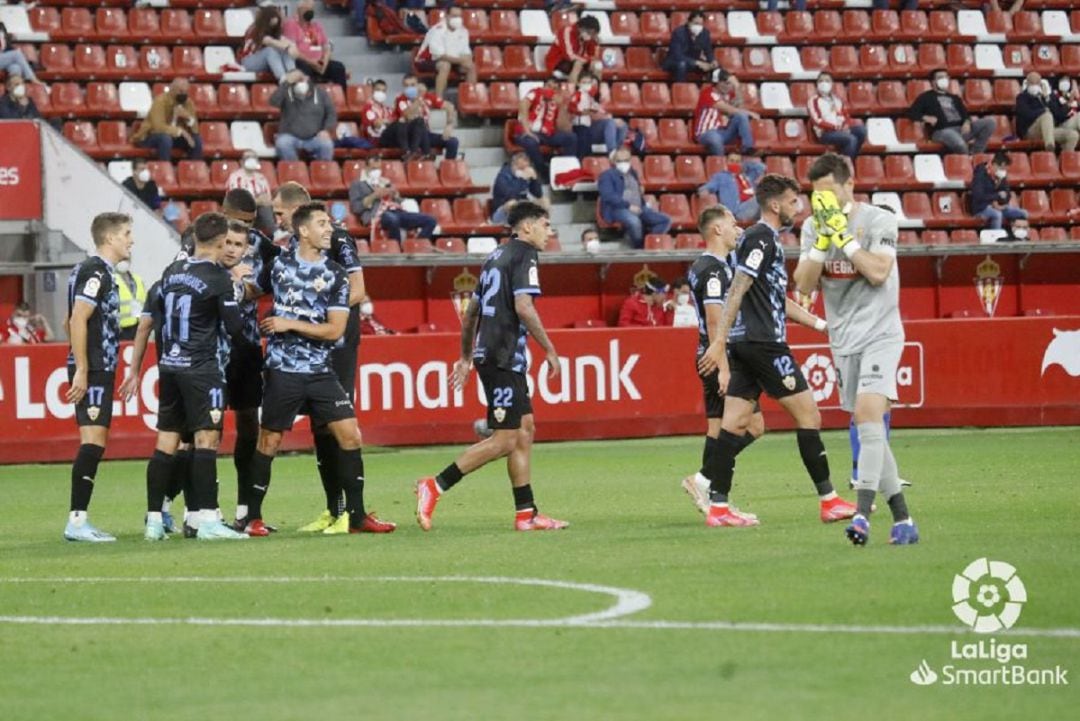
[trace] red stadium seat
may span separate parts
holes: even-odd
[[[922,122],[913,121],[907,118],[897,118],[895,122],[895,127],[898,139],[902,143],[918,143],[925,140],[925,134]]]
[[[641,107],[638,111],[643,111],[649,113],[657,112],[657,109],[665,109],[669,108],[673,110],[671,93],[668,84],[663,82],[647,82],[642,84],[641,91]]]
[[[803,11],[788,11],[785,16],[784,41],[800,41],[811,37],[814,32],[814,18],[811,13]]]
[[[829,69],[829,53],[828,49],[818,46],[805,46],[800,49],[800,60],[804,69],[808,72],[820,72]]]
[[[775,155],[771,155],[766,158],[766,168],[768,173],[775,173],[794,178],[796,174],[793,163],[790,157]]]
[[[951,11],[935,11],[929,12],[929,32],[935,39],[954,38],[959,35],[955,14]]]
[[[189,97],[196,106],[196,110],[199,115],[213,114],[217,111],[219,100],[217,94],[213,85],[206,83],[194,83],[190,85]],[[243,90],[246,92],[246,85]]]
[[[399,254],[403,252],[399,241],[384,238],[375,238],[371,243],[370,247],[372,254]]]
[[[1023,152],[1013,152],[1008,154],[1011,162],[1008,169],[1009,177],[1013,182],[1025,182],[1031,179],[1032,175],[1032,170],[1028,155]]]
[[[916,192],[903,193],[902,202],[904,215],[911,219],[920,220],[932,219],[934,214],[929,197],[926,193]]]
[[[671,106],[673,110],[684,112],[693,112],[697,105],[699,93],[699,86],[693,83],[673,83],[671,86]],[[642,102],[646,102],[644,98]]]
[[[917,232],[908,230],[899,231],[898,238],[898,244],[903,245],[918,245],[921,241]]]
[[[681,119],[662,118],[658,124],[658,141],[656,145],[670,151],[687,150],[694,147],[694,143],[689,136],[689,132],[685,121]]]
[[[764,36],[779,36],[784,30],[784,20],[782,15],[776,11],[758,11],[755,16],[758,34]]]
[[[516,84],[511,82],[494,82],[489,84],[488,89],[492,111],[502,114],[509,114],[516,115],[519,103],[517,88]]]
[[[506,10],[492,9],[489,14],[489,31],[493,36],[497,36],[503,38],[516,38],[522,35],[518,13],[514,10]]]
[[[366,160],[346,160],[343,164],[343,177],[346,187],[350,186],[362,175],[365,170],[366,164]]]
[[[161,12],[161,29],[163,37],[169,39],[173,42],[191,42],[195,40],[190,15],[186,9],[164,8]]]
[[[509,77],[536,75],[537,69],[535,65],[531,46],[507,46],[503,51],[502,73]]]
[[[838,38],[843,37],[843,23],[841,15],[838,11],[832,10],[818,10],[814,12],[814,28],[815,36],[822,38]]]
[[[478,74],[482,76],[488,76],[499,73],[503,66],[503,54],[501,48],[494,46],[477,46],[473,48],[473,62]]]
[[[1064,178],[1074,183],[1080,181],[1080,151],[1062,151],[1060,158],[1060,170]]]
[[[63,73],[73,71],[73,59],[71,51],[69,47],[65,45],[51,44],[45,44],[38,55],[44,71],[51,72]]]
[[[963,92],[964,103],[969,109],[974,108],[981,108],[991,104],[994,100],[994,94],[992,85],[988,79],[974,78],[968,78],[964,83]]]
[[[886,156],[883,162],[883,178],[892,184],[902,184],[908,186],[913,186],[917,185],[913,163],[911,157],[906,155],[891,154]],[[859,156],[859,160],[870,156]]]
[[[102,151],[114,154],[135,155],[149,154],[149,151],[133,150],[129,140],[127,124],[123,121],[102,121],[97,124],[98,146]]]
[[[1021,90],[1019,81],[1013,78],[998,78],[993,81],[993,101],[999,105],[1008,106],[1010,110],[1015,106],[1016,99]]]
[[[928,17],[925,11],[919,10],[902,10],[900,13],[900,34],[906,39],[912,40],[926,38],[929,34],[929,24]]]
[[[950,243],[955,244],[974,245],[979,243],[979,236],[978,231],[969,229],[953,230],[950,236]],[[924,242],[928,242],[925,239],[926,233],[924,231]]]
[[[309,170],[311,179],[311,185],[310,189],[313,195],[326,197],[340,195],[346,190],[340,166],[335,161],[321,161],[317,160],[311,162]]]
[[[1075,192],[1072,188],[1056,188],[1050,191],[1050,207],[1054,214],[1063,220],[1067,219],[1070,212],[1077,208],[1077,200]]]
[[[148,42],[160,40],[161,35],[159,12],[152,8],[132,8],[128,13],[128,35],[133,42]]]
[[[70,40],[83,41],[96,37],[93,17],[89,9],[84,7],[66,7],[61,10],[61,30],[62,36]]]
[[[695,188],[704,184],[707,180],[703,163],[701,157],[694,155],[680,155],[675,157],[674,163],[675,171],[675,177],[680,183],[689,185]]]
[[[417,161],[409,161],[406,165],[406,175],[407,181],[406,186],[411,194],[420,194],[424,195],[437,194],[441,188],[435,163],[431,161],[419,160]]]
[[[487,86],[482,83],[472,83],[462,82],[458,87],[458,107],[463,115],[486,115],[491,109]]]
[[[972,158],[967,155],[952,154],[944,156],[944,170],[946,177],[952,180],[960,180],[967,184],[971,182],[973,175]]]
[[[443,188],[452,189],[468,189],[474,187],[469,170],[464,160],[458,159],[453,160],[443,160],[439,167],[439,183]]]
[[[436,239],[435,243],[435,247],[437,251],[445,253],[462,254],[467,253],[467,246],[462,238],[454,237],[441,237]]]
[[[924,230],[921,239],[923,244],[930,245],[945,245],[950,243],[950,237],[948,231],[942,230]]]
[[[960,77],[976,70],[974,55],[971,45],[955,44],[950,44],[947,48],[946,54],[948,70],[953,77]]]
[[[75,116],[79,115],[84,106],[85,102],[82,86],[77,83],[69,82],[54,83],[50,89],[51,106],[56,113]]]
[[[870,37],[877,42],[887,42],[901,36],[901,23],[899,15],[896,11],[883,9],[881,10],[873,10],[870,18],[871,22]]]
[[[609,111],[615,115],[635,115],[642,111],[642,100],[639,88],[636,83],[624,82],[612,82],[611,87],[610,100],[607,106]]]
[[[1060,47],[1061,59],[1061,70],[1071,75],[1075,75],[1080,72],[1080,44],[1064,44]]]
[[[143,45],[139,50],[139,68],[143,74],[151,74],[155,77],[168,76],[172,70],[172,54],[170,49],[164,46]]]
[[[278,108],[270,104],[269,99],[275,91],[278,86],[267,83],[259,83],[251,86],[250,95],[250,110],[255,113],[261,115],[277,115],[281,112]]]
[[[650,234],[645,236],[644,241],[644,250],[649,251],[671,251],[675,249],[675,240],[671,235],[665,234]]]
[[[917,53],[917,62],[920,72],[927,75],[937,69],[946,68],[947,60],[945,46],[940,44],[928,43],[924,43],[919,45]]]
[[[90,153],[98,150],[98,144],[95,127],[93,123],[86,121],[71,121],[64,123],[63,134],[67,139],[85,152]]]
[[[170,161],[149,160],[148,165],[152,178],[162,191],[166,195],[170,196],[178,194],[181,189],[179,185],[174,167]]]
[[[771,55],[767,48],[754,46],[745,49],[743,53],[743,63],[746,69],[749,74],[763,74],[768,75],[774,72]]]
[[[1031,229],[1032,240],[1037,240],[1041,242],[1065,242],[1069,239],[1064,228],[1058,227],[1044,227],[1037,229]],[[1025,311],[1025,315],[1052,315],[1052,311],[1043,311],[1040,309],[1035,309],[1031,311]]]
[[[672,227],[689,227],[697,225],[692,215],[687,197],[680,194],[662,194],[659,199],[659,211],[666,214],[672,219]]]
[[[661,70],[652,49],[645,47],[629,47],[625,52],[625,66],[627,71],[633,75],[650,76],[666,76],[666,72]],[[616,61],[615,70],[620,66]]]
[[[1032,66],[1031,49],[1025,45],[1011,44],[1004,47],[1003,54],[1003,62],[1006,67],[1024,70]]]
[[[95,13],[95,27],[97,39],[107,41],[125,40],[129,37],[127,17],[122,9],[111,7],[98,7]]]
[[[119,101],[118,93],[116,85],[112,83],[100,83],[92,82],[87,84],[86,91],[86,111],[97,116],[106,116],[118,114],[122,112]]]
[[[429,239],[425,238],[407,238],[402,241],[402,252],[406,254],[425,254],[434,252],[434,247]],[[431,332],[440,332],[440,330],[436,330],[432,327]]]
[[[77,45],[74,52],[74,69],[78,72],[90,78],[101,75],[106,69],[106,57],[104,49],[98,45],[84,45]]]
[[[588,156],[582,159],[582,169],[590,174],[595,178],[599,178],[600,175],[611,167],[611,162],[606,156]]]
[[[139,74],[139,57],[133,46],[125,45],[109,45],[105,51],[106,62],[108,70],[115,76],[126,77]],[[78,68],[78,56],[75,64]]]
[[[405,166],[403,162],[398,160],[386,160],[384,159],[382,163],[382,177],[388,181],[399,189],[406,187],[408,184],[406,177]]]
[[[455,198],[453,201],[453,214],[455,222],[458,226],[466,226],[472,228],[478,228],[487,225],[487,212],[483,202],[476,198]]]
[[[206,213],[220,211],[220,205],[217,201],[205,200],[197,200],[191,202],[189,206],[189,214],[192,219],[196,219],[200,216]]]
[[[1021,191],[1021,206],[1028,211],[1030,220],[1037,222],[1046,219],[1046,217],[1051,215],[1050,203],[1046,191],[1029,189]]]
[[[845,10],[842,15],[843,38],[848,42],[864,42],[870,38],[872,34],[871,20],[869,14],[864,10]]]
[[[985,15],[986,26],[989,33],[1011,33],[1013,24],[1011,16],[1002,11],[987,11]]]
[[[1062,63],[1057,46],[1052,44],[1041,44],[1036,46],[1032,52],[1032,69],[1040,71],[1044,76],[1057,74]]]
[[[710,11],[705,11],[705,25],[715,43],[729,37],[726,19],[726,15],[722,12]]]
[[[676,236],[675,247],[678,250],[692,250],[703,249],[705,245],[704,239],[698,233],[681,233]]]
[[[873,184],[875,187],[884,183],[887,176],[890,182],[894,182],[898,179],[891,175],[887,175],[881,157],[872,155],[861,155],[856,157],[855,162],[855,175],[856,181],[860,184]]]
[[[420,201],[420,212],[431,216],[435,218],[439,226],[445,231],[450,228],[456,228],[449,199],[444,198],[425,198]]]
[[[201,48],[195,47],[182,46],[173,48],[173,55],[172,62],[174,70],[177,74],[194,75],[201,75],[204,71],[204,63]]]
[[[676,185],[675,170],[671,157],[666,155],[650,155],[645,157],[643,179],[644,183],[649,186],[652,192],[671,189]]]
[[[964,219],[967,217],[964,205],[959,195],[954,192],[938,192],[933,194],[932,199],[932,205],[935,218],[939,220],[950,220],[954,221]]]
[[[816,159],[808,155],[803,155],[796,158],[795,167],[795,177],[803,187],[810,184],[809,173],[811,164]]]
[[[850,82],[847,87],[847,101],[851,112],[859,115],[866,114],[870,114],[877,105],[877,92],[871,82]],[[880,85],[884,85],[888,82],[898,85],[892,81],[882,81]]]
[[[234,150],[231,139],[230,129],[227,123],[221,122],[201,122],[200,127],[200,133],[203,143],[204,153],[210,157],[226,154],[231,154]],[[215,182],[215,188],[219,186]]]
[[[225,22],[221,10],[215,9],[201,8],[193,11],[193,31],[200,41],[207,44],[216,40],[220,40],[228,37]]]
[[[208,167],[202,160],[181,160],[178,165],[177,172],[177,180],[179,185],[185,193],[191,195],[208,194],[214,191]]]
[[[840,45],[831,47],[829,54],[829,67],[832,73],[845,75],[858,73],[860,67],[860,57],[854,46]]]
[[[877,102],[879,109],[895,112],[906,110],[910,105],[906,96],[906,86],[904,82],[896,81],[883,81],[878,84],[877,91]]]
[[[229,83],[219,85],[217,90],[216,105],[217,109],[230,115],[242,115],[250,113],[252,109],[251,100],[247,85]]]
[[[623,11],[616,11],[609,14],[609,19],[613,35],[628,37],[637,36],[640,31],[638,17],[635,12]]]
[[[641,14],[639,31],[643,39],[654,43],[667,42],[670,37],[671,31],[666,13],[654,11],[646,11]]]
[[[303,161],[279,161],[277,164],[277,174],[279,182],[283,184],[287,182],[296,182],[306,187],[311,186],[311,181],[307,164]]]
[[[1058,166],[1057,158],[1053,152],[1041,151],[1031,153],[1030,157],[1032,178],[1036,180],[1056,182],[1062,179]]]
[[[346,97],[348,108],[353,111],[360,111],[370,98],[371,86],[364,84],[351,84],[347,86]]]
[[[738,75],[744,70],[742,50],[738,47],[726,46],[721,46],[716,48],[715,55],[720,67],[731,73]]]
[[[62,29],[60,11],[56,7],[46,6],[37,6],[28,8],[28,17],[30,25],[33,31],[50,35],[58,35]]]
[[[634,118],[629,121],[630,127],[638,131],[646,140],[647,147],[654,148],[659,141],[658,128],[655,120],[651,118]]]

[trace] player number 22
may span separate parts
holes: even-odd
[[[508,407],[512,406],[513,400],[513,387],[504,387],[502,388],[495,388],[493,394],[493,403],[495,407]]]
[[[493,317],[496,313],[495,307],[491,305],[491,302],[500,289],[501,285],[501,273],[497,270],[491,269],[481,273],[480,286],[484,289],[481,301],[481,310],[483,315],[487,317]]]

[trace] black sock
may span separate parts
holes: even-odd
[[[446,467],[436,478],[436,483],[442,491],[447,491],[463,479],[464,474],[460,469],[455,462]]]
[[[702,465],[699,473],[711,481],[716,472],[716,462],[719,440],[706,435],[703,451]]]
[[[146,473],[147,505],[148,512],[161,512],[168,485],[172,477],[175,457],[160,450],[155,450],[148,464]]]
[[[737,452],[740,453],[748,447],[755,441],[757,440],[757,437],[746,431],[739,439],[739,448]]]
[[[252,455],[251,466],[251,484],[248,502],[248,517],[249,521],[262,518],[262,503],[268,491],[271,477],[271,465],[274,458],[257,451]]]
[[[317,465],[325,496],[327,510],[335,517],[339,515],[342,509],[342,502],[343,488],[339,480],[338,457],[340,449],[334,436],[328,432],[315,432],[314,437]]]
[[[178,451],[174,456],[174,462],[172,466],[172,470],[166,491],[166,498],[173,500],[190,486],[190,476],[192,457],[192,450],[190,447]],[[185,505],[193,509],[192,498],[185,494]]]
[[[195,489],[200,503],[198,510],[212,510],[218,508],[218,487],[216,471],[217,453],[215,449],[208,449],[198,448],[194,450],[192,464],[192,484]]]
[[[537,510],[534,500],[531,484],[512,488],[516,511]]]
[[[93,444],[81,444],[72,466],[71,481],[70,511],[86,511],[91,500],[97,469],[105,449],[101,446]]]
[[[718,439],[716,439],[710,472],[707,476],[710,480],[710,501],[717,503],[727,503],[732,484],[735,462],[735,458],[743,446],[741,437],[722,429]]]
[[[894,495],[888,499],[888,504],[892,513],[894,522],[906,521],[910,516],[903,493],[901,492]]]
[[[869,518],[876,492],[869,489],[859,489],[856,494],[857,498],[857,512],[866,518]]]
[[[251,462],[257,443],[257,435],[239,431],[235,442],[233,459],[237,474],[237,505],[247,505],[251,482]]]
[[[819,496],[825,495],[834,491],[833,485],[831,484],[829,467],[826,452],[818,430],[814,429],[797,429],[798,446],[804,465],[812,480]]]
[[[364,503],[364,464],[361,449],[343,450],[339,448],[337,454],[338,484],[344,489],[346,497],[346,510],[349,514],[351,527],[356,527],[360,525],[367,514]]]

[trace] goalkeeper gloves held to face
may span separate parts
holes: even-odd
[[[814,244],[808,257],[815,262],[824,262],[830,245],[838,248],[850,259],[861,247],[848,231],[848,220],[834,192],[827,191],[814,191],[811,196],[811,203],[818,234]]]

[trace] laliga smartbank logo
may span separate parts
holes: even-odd
[[[1029,644],[1001,641],[993,636],[973,642],[952,640],[949,648],[948,661],[937,670],[924,658],[909,676],[912,683],[921,686],[939,684],[947,686],[978,686],[982,685],[1033,686],[1068,685],[1067,670],[1058,665],[1051,667],[1032,667],[1018,661],[1028,662],[1029,658]],[[971,563],[952,580],[953,613],[968,628],[978,634],[990,634],[1011,629],[1017,622],[1027,598],[1027,591],[1014,566],[1008,563],[980,558]]]

